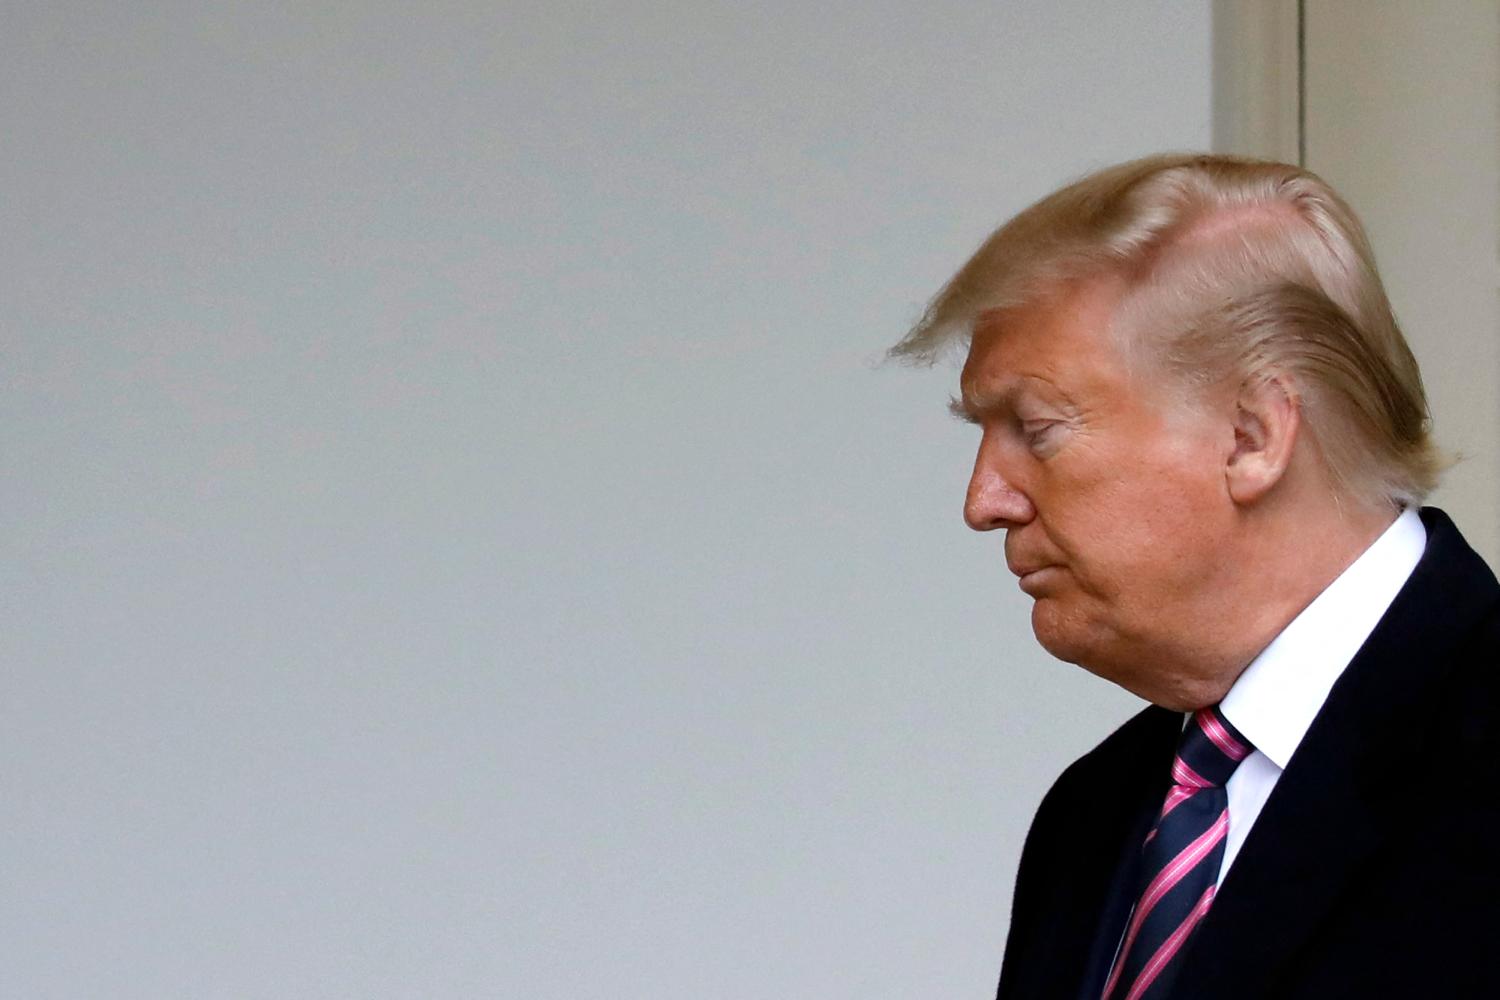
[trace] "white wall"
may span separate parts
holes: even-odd
[[[529,4],[59,3],[12,12],[0,37],[3,355],[0,425],[0,798],[0,995],[34,997],[400,997],[839,998],[986,997],[994,988],[1015,861],[1031,810],[1055,772],[1134,708],[1129,698],[1037,651],[995,538],[968,535],[958,516],[974,435],[942,412],[954,375],[873,365],[992,224],[1075,173],[1159,148],[1209,145],[1208,3]]]

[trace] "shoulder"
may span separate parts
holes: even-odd
[[[1443,687],[1442,705],[1447,709],[1440,713],[1455,736],[1472,751],[1484,750],[1483,757],[1470,758],[1469,763],[1494,761],[1500,749],[1500,603],[1480,616],[1471,629],[1453,638],[1451,657],[1453,661],[1451,673]]]
[[[1073,791],[1082,789],[1092,792],[1095,788],[1138,775],[1143,767],[1164,766],[1163,759],[1169,766],[1170,756],[1180,737],[1183,714],[1152,705],[1147,707],[1128,720],[1090,751],[1072,763],[1059,777],[1048,794],[1048,798],[1064,798]]]
[[[1180,714],[1149,706],[1064,770],[1045,795],[1026,836],[1015,884],[1000,996],[1026,994],[1020,983],[1055,982],[1062,966],[1081,974],[1096,925],[1114,882],[1121,848],[1136,837],[1140,821],[1159,805],[1183,718]]]
[[[1037,811],[1028,840],[1047,835],[1049,828],[1057,824],[1069,824],[1081,811],[1097,815],[1107,799],[1135,795],[1144,783],[1157,784],[1169,775],[1170,761],[1181,732],[1182,715],[1156,706],[1149,706],[1128,720],[1095,747],[1067,767],[1049,789]]]
[[[1421,512],[1428,534],[1427,552],[1387,614],[1392,627],[1390,636],[1411,654],[1404,676],[1409,703],[1424,705],[1432,715],[1458,722],[1458,730],[1485,731],[1485,742],[1495,743],[1500,729],[1500,582],[1441,510],[1426,507]]]

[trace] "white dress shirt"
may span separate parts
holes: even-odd
[[[1229,826],[1218,881],[1222,882],[1272,790],[1336,682],[1375,627],[1417,565],[1426,545],[1426,531],[1415,509],[1406,509],[1376,541],[1318,596],[1250,663],[1218,706],[1222,713],[1255,747],[1225,784],[1229,810]]]

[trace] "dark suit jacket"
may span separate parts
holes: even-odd
[[[1189,947],[1173,996],[1185,1000],[1500,996],[1500,585],[1441,510],[1422,510],[1429,540],[1420,564],[1332,691],[1276,785]],[[1140,845],[1164,797],[1182,715],[1150,706],[1062,774],[1040,806],[1023,850],[998,996],[1002,1000],[1098,998],[1131,904]]]

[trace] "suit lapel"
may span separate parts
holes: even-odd
[[[1131,882],[1129,865],[1164,794],[1182,716],[1151,705],[1065,771],[1043,802],[1028,836],[1017,881],[1005,962],[998,992],[999,1000],[1074,1000],[1095,978],[1104,939],[1113,933],[1102,961],[1109,962],[1125,916],[1116,914]],[[1095,1000],[1103,979],[1092,986]]]
[[[1083,1000],[1097,1000],[1105,983],[1132,908],[1139,875],[1141,848],[1160,810],[1169,782],[1170,766],[1181,732],[1182,714],[1159,709],[1161,718],[1154,721],[1151,750],[1145,755],[1153,760],[1151,780],[1120,781],[1114,786],[1115,796],[1106,801],[1096,828],[1097,846],[1087,846],[1079,852],[1081,857],[1093,857],[1104,863],[1093,870],[1084,868],[1080,873],[1097,896],[1080,909],[1086,916],[1077,929],[1087,949],[1079,997]]]
[[[1396,793],[1409,789],[1430,732],[1421,722],[1439,717],[1434,702],[1453,666],[1452,648],[1500,596],[1494,578],[1441,512],[1427,510],[1428,544],[1421,562],[1373,633],[1339,679],[1278,782],[1195,937],[1173,994],[1180,997],[1273,995],[1276,977],[1316,931],[1347,885],[1367,867],[1385,839],[1396,811],[1405,806]]]
[[[1080,1000],[1098,1000],[1108,979],[1132,909],[1136,904],[1136,887],[1140,882],[1140,862],[1142,847],[1161,810],[1161,803],[1167,794],[1167,782],[1153,781],[1139,787],[1127,801],[1122,801],[1119,815],[1110,832],[1125,831],[1116,842],[1115,858],[1107,871],[1107,889],[1097,906],[1087,911],[1099,915],[1092,923],[1092,940],[1085,965]],[[1173,711],[1171,723],[1164,731],[1170,739],[1166,760],[1170,763],[1181,733],[1181,717]],[[1101,856],[1110,858],[1106,848]]]
[[[1061,1000],[1093,994],[1096,1000],[1130,909],[1136,857],[1166,792],[1183,716],[1151,705],[1074,768],[1081,769],[1061,782],[1071,791],[1060,800],[1049,823],[1038,822],[1033,832],[1041,831],[1045,840],[1027,847],[1042,864],[1033,881],[1043,895],[1035,921],[1025,921],[1025,960],[1007,951],[1007,968],[1022,971],[1014,984],[1002,981],[1001,997],[1044,997]],[[1018,885],[1016,907],[1024,907]]]

